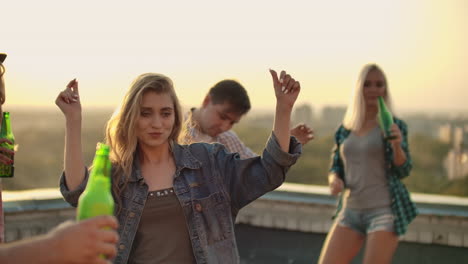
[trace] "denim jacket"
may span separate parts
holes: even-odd
[[[213,263],[240,263],[234,232],[235,219],[240,209],[264,194],[277,188],[284,182],[286,172],[297,160],[301,152],[301,146],[294,137],[291,137],[289,153],[283,152],[280,147],[274,134],[272,132],[262,156],[241,160],[237,153],[229,153],[222,144],[197,143],[189,145],[174,144],[172,149],[176,165],[176,169],[173,186],[186,218],[194,255],[198,264]],[[121,195],[122,201],[122,207],[117,216],[119,223],[118,231],[120,238],[117,255],[114,262],[120,264],[127,263],[135,236],[147,197],[148,187],[144,181],[137,161],[136,161],[128,184]],[[85,190],[88,174],[76,190],[71,191],[67,188],[64,175],[61,176],[60,187],[63,196],[72,206],[76,206],[80,195]]]

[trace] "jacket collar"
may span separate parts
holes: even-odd
[[[171,146],[176,166],[176,176],[178,176],[181,170],[185,168],[190,169],[198,169],[202,167],[202,162],[197,159],[189,150],[188,145],[180,145],[176,143],[171,143]],[[129,182],[137,182],[143,180],[143,177],[141,173],[140,160],[139,154],[137,150],[134,155],[132,174],[130,175]]]
[[[190,151],[188,145],[180,145],[176,143],[172,143],[171,145],[176,165],[176,175],[178,175],[181,170],[185,168],[191,169],[195,170],[201,168],[202,164],[202,162],[197,159]]]

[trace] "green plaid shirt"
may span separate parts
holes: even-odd
[[[391,207],[395,217],[394,223],[395,233],[400,236],[406,232],[408,224],[415,218],[418,213],[417,209],[412,201],[411,202],[410,194],[401,180],[402,179],[408,176],[412,168],[412,162],[409,150],[407,138],[407,125],[400,119],[394,118],[394,121],[398,126],[401,131],[403,139],[401,144],[402,148],[406,155],[407,160],[402,166],[395,166],[393,163],[393,150],[389,141],[384,140],[385,152],[385,159],[387,166],[386,172],[389,183],[389,187],[392,200]],[[332,152],[332,159],[330,172],[334,172],[342,179],[346,187],[344,168],[343,162],[340,156],[340,146],[349,135],[351,131],[345,128],[342,124],[335,133],[335,145]],[[342,195],[339,200],[338,207],[334,219],[342,208]]]

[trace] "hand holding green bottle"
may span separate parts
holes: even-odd
[[[380,127],[384,134],[384,138],[388,140],[391,140],[396,139],[396,136],[392,134],[393,116],[389,110],[388,109],[382,96],[378,96],[378,122]]]
[[[3,116],[2,121],[0,133],[0,150],[3,154],[2,159],[0,163],[0,178],[6,177],[10,177],[10,178],[14,176],[14,145],[15,139],[11,127],[10,116],[10,112],[3,112]]]
[[[86,188],[79,199],[77,213],[77,220],[81,220],[102,215],[114,215],[114,201],[112,196],[111,187],[109,151],[109,147],[107,145],[100,143],[97,148],[95,157],[93,162],[93,166],[91,170]]]
[[[111,189],[111,165],[109,155],[110,150],[109,146],[99,142],[85,191],[81,195],[78,202],[77,215],[77,220],[82,220],[104,215],[114,215],[114,207],[115,207]],[[106,259],[106,255],[101,255],[101,258]]]

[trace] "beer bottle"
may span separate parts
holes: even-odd
[[[109,146],[102,143],[100,143],[97,148],[93,163],[85,191],[81,195],[78,202],[77,215],[77,220],[81,220],[102,215],[114,215],[114,202],[111,190],[111,164],[109,158],[109,154],[110,150]]]
[[[1,143],[0,146],[9,150],[14,151],[14,141],[15,141],[13,133],[11,127],[10,117],[10,113],[8,112],[3,112],[3,116],[2,121],[0,133],[0,138],[2,138],[10,140],[13,144],[10,144],[6,142]],[[14,175],[14,163],[10,164],[6,164],[0,163],[0,177],[13,177]],[[14,155],[4,153],[2,154],[6,156],[12,160],[14,160]]]
[[[385,102],[382,96],[378,96],[378,122],[380,127],[384,134],[384,138],[390,140],[395,138],[395,136],[391,136],[391,127],[393,123],[393,117],[391,113],[386,106]]]

